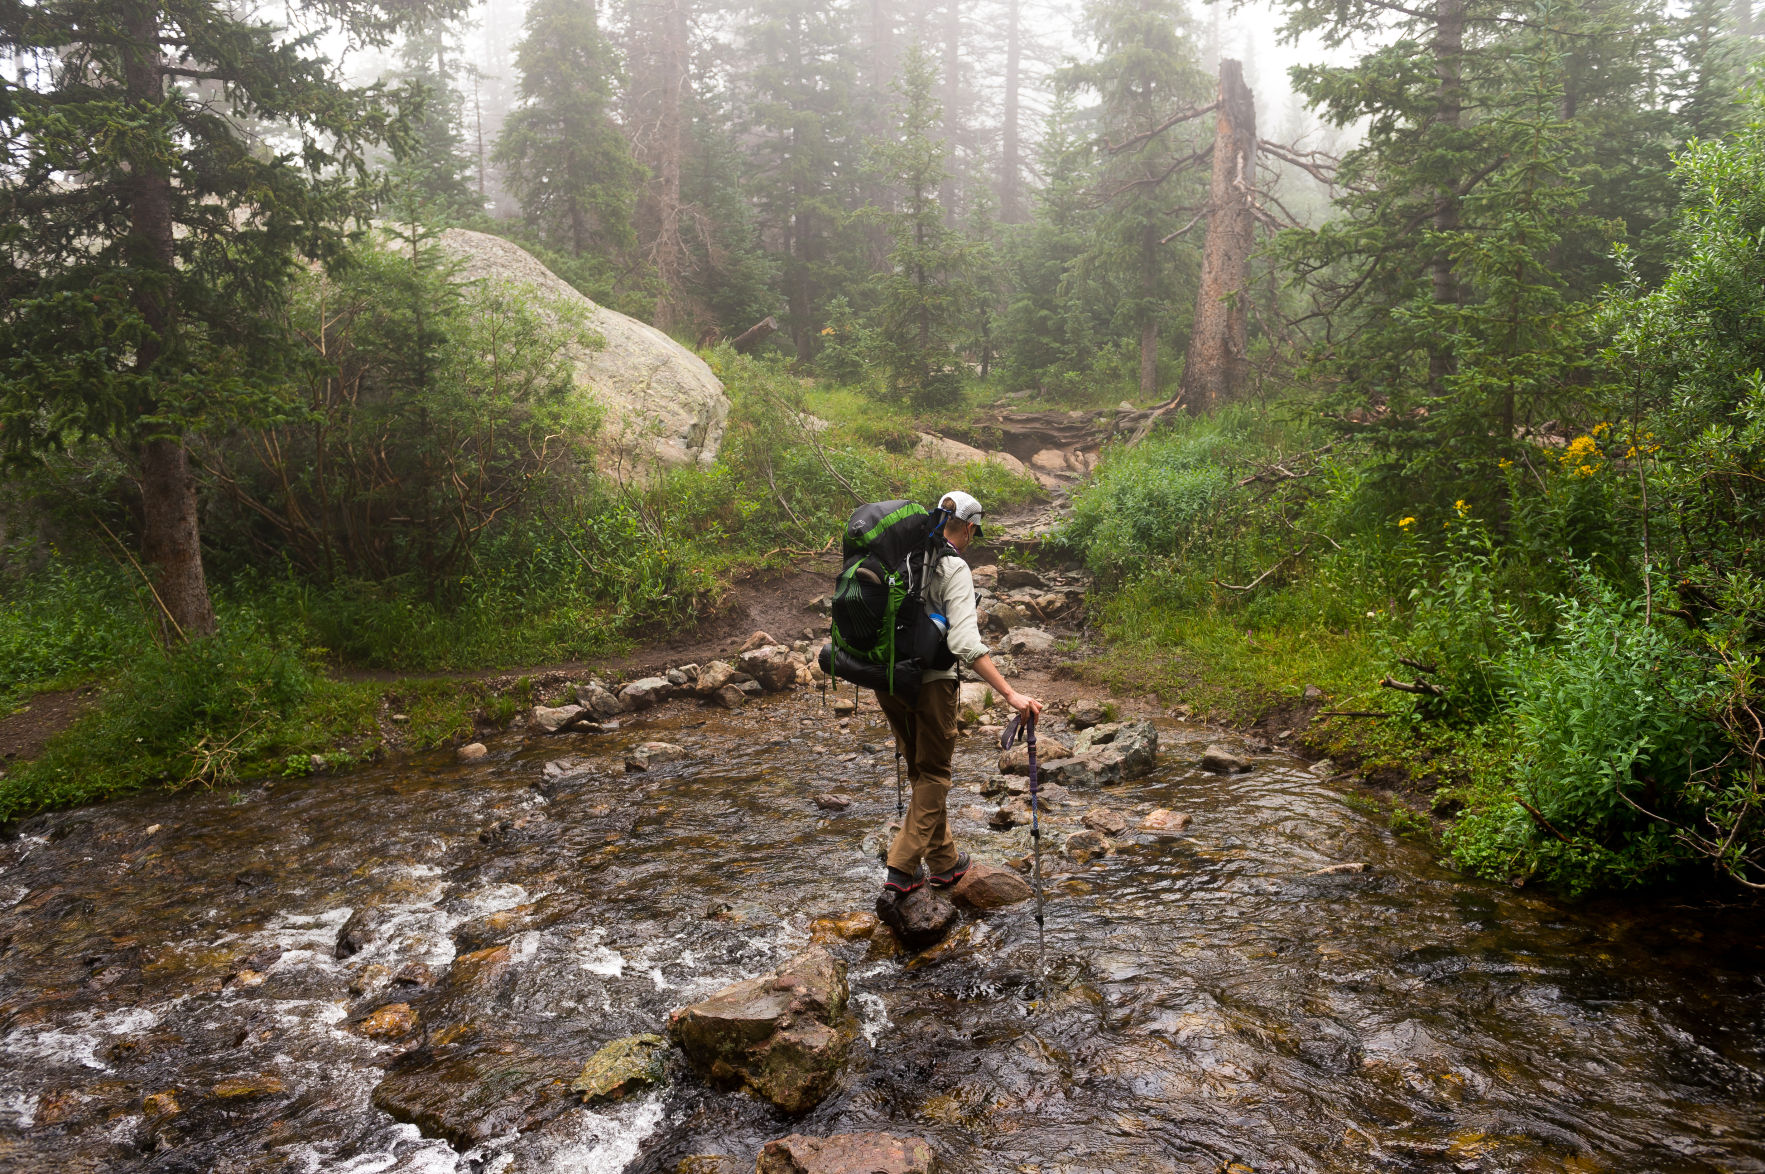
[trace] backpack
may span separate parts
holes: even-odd
[[[924,605],[923,593],[938,562],[944,557],[961,557],[941,534],[947,511],[929,511],[914,502],[898,500],[862,505],[850,518],[842,540],[843,567],[836,578],[832,602],[831,642],[822,649],[821,664],[828,675],[910,699],[917,694],[922,671],[947,669],[957,661],[946,645],[944,629]]]

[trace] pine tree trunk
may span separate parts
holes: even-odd
[[[1141,320],[1139,394],[1143,400],[1156,396],[1158,387],[1157,356],[1159,310],[1156,298],[1159,265],[1160,237],[1155,225],[1147,223],[1142,232],[1141,266],[1142,301]]]
[[[1463,39],[1465,19],[1465,0],[1436,0],[1436,23],[1434,49],[1437,84],[1435,121],[1437,134],[1453,134],[1461,127],[1463,100]],[[1450,254],[1443,248],[1430,262],[1432,298],[1437,305],[1458,305],[1462,294]],[[1459,195],[1450,180],[1436,189],[1432,222],[1437,233],[1450,234],[1459,229]],[[1452,350],[1441,331],[1434,331],[1430,351],[1430,386],[1437,395],[1444,390],[1444,384],[1454,367]]]
[[[211,635],[216,627],[207,590],[199,539],[196,490],[181,438],[159,437],[137,445],[143,508],[142,560],[152,568],[153,585],[167,621],[162,634],[168,640]],[[133,229],[125,244],[131,267],[141,274],[166,274],[166,280],[137,280],[132,300],[149,332],[135,345],[135,371],[151,377],[168,335],[175,327],[175,295],[169,278],[174,266],[174,227],[171,177],[163,162],[151,153],[131,160],[123,191]],[[122,52],[124,80],[130,107],[145,111],[163,102],[163,72],[158,40],[157,4],[136,2],[121,12],[127,43]]]
[[[1147,313],[1142,325],[1140,343],[1140,362],[1139,395],[1142,400],[1150,399],[1157,394],[1157,352],[1158,322],[1155,314]]]
[[[1018,223],[1022,220],[1020,145],[1019,137],[1021,53],[1020,0],[1007,0],[1006,9],[1007,26],[1000,196],[1001,220],[1008,224]]]
[[[652,254],[660,286],[655,313],[655,324],[666,331],[676,324],[685,296],[682,289],[686,266],[686,251],[681,236],[682,201],[681,180],[685,147],[683,106],[690,81],[689,23],[685,0],[659,0],[656,53],[657,59],[658,112],[652,166],[656,175],[657,235]]]
[[[1220,62],[1216,138],[1214,147],[1208,224],[1193,330],[1177,398],[1191,410],[1202,411],[1238,396],[1248,381],[1247,332],[1251,256],[1255,226],[1252,204],[1257,139],[1254,98],[1244,81],[1241,63],[1228,58]]]
[[[946,164],[945,173],[940,185],[939,196],[945,226],[954,226],[956,213],[956,177],[953,162],[957,143],[959,119],[961,15],[960,0],[946,0],[944,35],[944,80],[942,97]]]
[[[208,593],[200,545],[196,486],[182,439],[161,439],[142,443],[136,453],[140,468],[143,515],[142,560],[152,568],[154,590],[164,610],[164,637],[168,640],[211,635],[216,627]]]

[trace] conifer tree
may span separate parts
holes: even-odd
[[[939,136],[941,110],[933,92],[937,79],[929,57],[917,43],[908,51],[898,89],[901,101],[898,135],[873,144],[874,164],[894,189],[897,211],[888,215],[893,240],[888,269],[882,279],[879,340],[891,392],[921,408],[948,407],[960,400],[963,369],[955,346],[970,308],[974,247],[945,225],[938,192],[946,174],[946,150]]]
[[[527,12],[525,36],[515,50],[521,106],[509,115],[495,153],[526,220],[548,244],[580,256],[621,254],[635,246],[630,210],[642,175],[620,130],[611,120],[609,106],[616,73],[610,52],[600,33],[593,5],[579,0],[536,0]]]
[[[468,152],[464,130],[464,101],[458,82],[463,70],[455,34],[448,19],[433,17],[412,28],[400,43],[400,67],[395,76],[420,97],[403,147],[390,171],[401,199],[421,208],[424,218],[435,221],[457,220],[483,210],[473,182],[474,160]]]
[[[355,209],[367,148],[392,130],[373,93],[350,89],[308,38],[217,0],[165,5],[152,0],[46,0],[0,7],[0,48],[16,65],[0,84],[0,362],[0,457],[19,463],[88,438],[109,442],[130,458],[140,487],[141,547],[169,639],[200,636],[215,629],[201,550],[197,491],[185,442],[190,435],[277,407],[287,351],[274,327],[300,255],[324,259],[342,248],[341,222]],[[402,24],[452,16],[452,1],[395,7],[368,0],[332,0],[313,9],[315,20],[343,26],[360,40],[385,46]],[[276,135],[248,139],[240,127],[275,126]]]
[[[1085,264],[1121,276],[1115,320],[1119,329],[1132,330],[1139,348],[1139,395],[1151,399],[1158,393],[1160,331],[1175,306],[1192,297],[1195,260],[1192,246],[1164,239],[1181,223],[1173,220],[1171,209],[1196,202],[1201,189],[1196,148],[1171,121],[1187,110],[1206,105],[1207,80],[1195,65],[1193,48],[1185,32],[1187,17],[1179,0],[1093,0],[1086,11],[1086,24],[1101,53],[1095,61],[1063,71],[1062,85],[1097,94],[1102,134],[1107,143],[1098,170],[1097,201],[1104,207]]]
[[[741,111],[738,132],[747,140],[750,192],[758,212],[761,233],[779,264],[787,327],[799,359],[812,359],[830,298],[842,295],[860,306],[878,261],[853,213],[863,202],[860,191],[862,144],[853,12],[848,7],[824,5],[816,0],[773,0],[755,9],[741,31],[742,77],[737,98]]]

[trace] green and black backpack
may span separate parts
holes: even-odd
[[[854,512],[842,540],[843,564],[833,590],[831,641],[821,652],[822,667],[832,676],[910,699],[917,695],[922,671],[948,669],[957,661],[945,642],[945,624],[924,605],[924,591],[939,561],[946,557],[962,557],[941,534],[948,513],[942,509],[930,511],[912,501],[896,500],[864,505]]]

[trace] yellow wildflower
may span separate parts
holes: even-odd
[[[1575,475],[1588,476],[1599,469],[1601,462],[1601,455],[1597,441],[1590,434],[1574,437],[1559,456],[1560,463],[1572,469]]]
[[[1513,463],[1512,460],[1504,458],[1498,461],[1498,467],[1504,469],[1511,467]]]
[[[1597,437],[1603,435],[1610,427],[1609,422],[1602,421],[1594,425],[1590,431],[1592,436]]]
[[[823,336],[828,336],[833,335],[838,332],[833,326],[829,325],[829,326],[824,327],[820,333]]]
[[[1468,516],[1470,509],[1469,505],[1465,499],[1459,499],[1454,502],[1454,507],[1458,514],[1462,518]]]
[[[1399,528],[1406,531],[1412,527],[1417,520],[1414,516],[1407,516],[1399,520],[1398,524]]]

